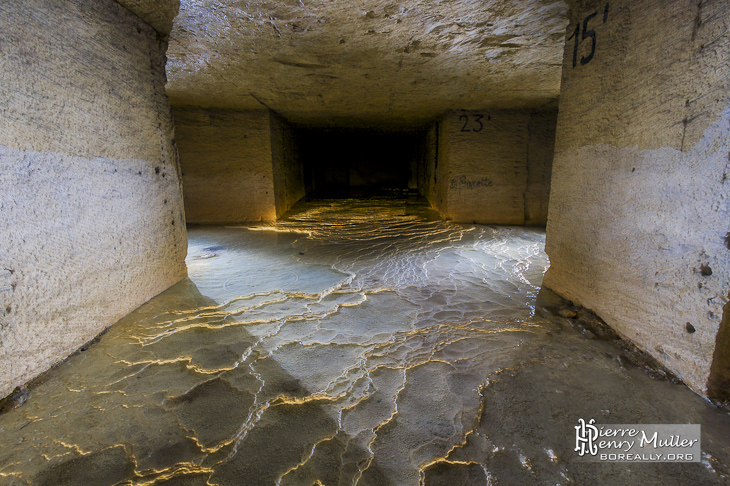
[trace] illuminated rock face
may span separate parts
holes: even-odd
[[[433,206],[446,218],[458,222],[517,225],[545,225],[547,218],[556,112],[536,112],[509,110],[450,113],[439,122],[435,143],[437,153],[428,159],[422,192]]]
[[[184,260],[187,245],[177,155],[172,139],[173,126],[164,87],[165,46],[152,28],[115,3],[95,0],[53,1],[21,1],[0,4],[0,51],[0,97],[4,101],[0,117],[0,382],[1,397],[64,358],[126,314],[187,275]]]
[[[184,196],[187,221],[191,223],[226,223],[250,221],[272,221],[285,212],[305,194],[300,161],[293,152],[293,134],[287,123],[274,114],[264,110],[244,112],[186,107],[174,109],[176,141],[180,151],[185,187]]]
[[[730,80],[727,2],[713,0],[689,7],[687,2],[607,2],[573,2],[568,34],[578,33],[579,41],[569,39],[566,45],[547,233],[547,250],[551,263],[545,282],[548,287],[599,314],[606,322],[668,366],[696,391],[705,395],[712,361],[730,355],[725,338],[725,349],[714,350],[730,288],[730,207]],[[725,375],[724,388],[713,393],[729,398],[727,359],[715,371]]]
[[[22,407],[0,415],[0,473],[4,484],[116,484],[129,480],[140,484],[305,485],[415,486],[419,484],[461,486],[495,484],[662,484],[679,475],[687,484],[722,485],[728,480],[730,417],[680,385],[651,379],[642,369],[629,364],[620,348],[572,329],[567,319],[540,312],[547,297],[539,289],[546,265],[543,230],[463,225],[442,221],[426,207],[393,200],[339,201],[303,204],[281,222],[240,227],[190,228],[189,277],[126,317],[87,350],[49,372]],[[606,465],[582,462],[575,452],[574,428],[580,417],[603,423],[702,423],[703,463]]]

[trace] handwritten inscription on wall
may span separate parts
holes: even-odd
[[[582,65],[588,64],[593,58],[595,54],[597,45],[597,36],[595,30],[589,28],[589,23],[600,13],[596,11],[587,16],[582,23],[582,34],[581,31],[581,22],[576,23],[575,31],[566,39],[569,41],[574,38],[574,45],[572,61],[573,68],[577,67],[578,57],[578,53],[580,42],[589,39],[591,40],[591,48],[590,53],[586,56],[581,56],[580,63]],[[603,24],[608,20],[609,4],[608,1],[605,5],[603,13]]]
[[[463,175],[456,178],[450,180],[450,189],[461,189],[459,188],[473,189],[481,187],[488,187],[493,186],[493,181],[487,177],[483,177],[478,179],[471,179]]]

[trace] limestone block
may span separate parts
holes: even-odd
[[[83,345],[120,318],[185,276],[186,235],[177,158],[169,105],[164,90],[165,45],[150,26],[110,0],[32,0],[0,3],[0,97],[4,100],[0,121],[0,397],[29,380]]]
[[[291,208],[295,203],[305,195],[305,188],[302,161],[299,153],[297,139],[293,128],[280,116],[272,112],[270,115],[271,137],[272,165],[274,180],[274,190],[276,210],[276,217],[278,218]]]
[[[547,230],[547,251],[552,264],[545,277],[545,285],[577,303],[596,311],[610,326],[661,361],[698,393],[705,393],[718,331],[730,288],[730,207],[730,114],[729,19],[727,2],[716,0],[689,4],[680,0],[656,1],[652,0],[599,2],[573,0],[563,63],[563,76]]]
[[[527,163],[527,182],[524,201],[525,224],[532,225],[545,225],[547,221],[552,168],[552,163],[554,155],[555,130],[557,119],[557,113],[553,111],[537,112],[531,114],[528,124]]]
[[[180,9],[180,0],[115,0],[115,1],[146,22],[161,34],[165,35],[169,34],[172,29],[174,16],[175,17]]]
[[[435,192],[436,207],[443,216],[456,222],[471,222],[493,224],[544,224],[546,220],[555,122],[555,112],[533,112],[518,110],[467,112],[461,111],[448,114],[439,124],[438,167],[435,172],[438,188]]]
[[[274,221],[277,216],[272,155],[270,115],[266,110],[240,112],[231,110],[207,109],[192,107],[175,107],[176,141],[180,152],[184,183],[184,198],[187,221],[193,223],[225,223],[255,221]]]

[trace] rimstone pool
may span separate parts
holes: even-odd
[[[634,364],[616,342],[602,339],[580,325],[583,311],[549,312],[567,306],[540,286],[549,261],[543,250],[545,234],[541,229],[454,224],[437,219],[426,206],[399,199],[306,201],[277,223],[238,226],[189,228],[188,279],[167,290],[110,328],[98,341],[38,379],[24,403],[20,399],[0,416],[0,485],[70,485],[447,485],[730,484],[730,416],[676,382]],[[586,462],[575,452],[575,427],[581,418],[603,424],[702,424],[700,463]]]

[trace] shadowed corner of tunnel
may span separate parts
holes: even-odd
[[[32,484],[41,486],[63,484],[103,486],[121,484],[136,484],[173,486],[237,485],[274,485],[282,474],[288,472],[281,484],[309,484],[317,478],[327,484],[338,484],[342,474],[357,475],[363,466],[368,465],[358,484],[367,485],[390,486],[391,482],[370,456],[370,452],[355,444],[316,400],[302,400],[312,394],[300,382],[285,371],[274,359],[268,357],[259,361],[255,370],[265,383],[259,394],[277,397],[238,444],[235,440],[212,452],[216,445],[230,440],[231,434],[220,435],[225,431],[238,430],[253,404],[253,393],[235,386],[231,374],[239,369],[225,371],[199,383],[180,395],[163,400],[162,407],[176,415],[187,436],[187,441],[168,444],[148,454],[145,459],[147,466],[154,464],[155,468],[142,468],[133,441],[121,440],[119,444],[105,445],[85,454],[52,465],[33,477]],[[214,300],[202,295],[194,283],[187,277],[115,325],[119,326],[139,312],[159,313],[160,309],[174,309],[179,312],[219,306]],[[257,339],[240,327],[238,336],[244,341],[249,337],[252,343]],[[341,458],[342,463],[332,464],[332,457]],[[154,310],[144,310],[154,304]]]
[[[727,411],[730,412],[730,301],[723,308],[723,315],[717,335],[713,358],[707,388],[708,397]]]

